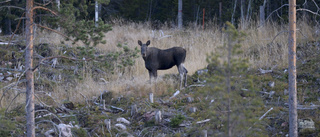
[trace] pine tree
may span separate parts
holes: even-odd
[[[263,104],[262,99],[258,95],[255,89],[254,82],[254,76],[248,72],[248,60],[241,56],[241,41],[243,41],[245,37],[245,33],[239,31],[229,22],[226,23],[227,28],[223,31],[227,38],[224,46],[219,48],[219,53],[211,54],[207,59],[209,64],[208,67],[209,76],[207,81],[208,85],[206,90],[210,91],[210,98],[212,96],[211,105],[207,106],[211,109],[211,117],[217,124],[218,129],[225,133],[224,136],[255,136],[263,134],[250,129],[254,126],[260,126],[253,124],[258,121],[259,114],[255,114],[254,112],[262,108]]]

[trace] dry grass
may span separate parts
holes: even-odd
[[[130,48],[140,47],[137,43],[138,39],[144,42],[151,40],[151,46],[163,49],[175,46],[184,47],[187,51],[187,57],[185,63],[190,75],[207,66],[206,57],[211,52],[216,53],[220,51],[216,48],[223,45],[225,37],[223,33],[218,29],[217,25],[213,25],[204,30],[198,27],[189,27],[181,31],[163,26],[160,30],[152,30],[149,23],[124,23],[121,21],[114,21],[113,30],[107,33],[105,39],[107,43],[96,47],[103,52],[118,50],[116,46],[118,43],[127,45]],[[115,93],[126,94],[130,96],[143,97],[147,96],[149,92],[156,91],[155,95],[159,96],[166,93],[171,90],[174,90],[177,86],[173,84],[175,80],[170,80],[162,81],[161,76],[171,73],[177,74],[178,73],[176,68],[158,72],[160,77],[155,88],[150,86],[147,82],[149,78],[147,70],[145,68],[143,59],[141,57],[136,60],[135,65],[128,74],[115,74],[111,80],[101,84],[101,81],[97,82],[88,77],[82,82],[80,82],[74,87],[67,87],[59,86],[54,93],[53,97],[62,100],[78,101],[83,100],[84,96],[89,99],[91,96],[100,94],[100,91],[107,90],[114,91]],[[262,68],[267,69],[275,65],[279,67],[283,67],[287,66],[287,56],[288,52],[287,47],[287,25],[277,25],[269,23],[262,27],[257,27],[257,25],[251,25],[243,32],[247,33],[247,37],[243,43],[244,57],[248,57],[251,65],[252,69]],[[297,36],[298,42],[304,42],[318,39],[316,27],[312,26],[305,22],[298,22],[297,28],[300,30]],[[47,42],[57,44],[63,41],[63,37],[53,33],[47,34],[39,33],[36,42]],[[80,42],[75,46],[82,46]],[[165,35],[170,35],[170,37],[162,37]],[[67,44],[71,45],[71,41]]]

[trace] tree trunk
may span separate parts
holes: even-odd
[[[32,0],[27,0],[26,9],[26,52],[25,56],[26,76],[26,81],[27,79],[26,86],[26,117],[27,125],[26,123],[27,131],[27,137],[35,137],[35,132],[34,107],[34,77],[32,67],[33,69],[33,33],[34,35],[33,26],[33,12],[32,7],[33,9],[34,1]]]
[[[182,21],[183,23],[182,16],[182,0],[179,0],[178,5],[178,29],[181,29],[182,27]]]
[[[260,6],[259,9],[260,7],[260,21],[259,19],[260,25],[258,26],[263,26],[265,22],[265,15],[264,6]]]
[[[11,24],[11,19],[9,18],[5,18],[5,27],[6,25],[4,32],[5,35],[11,35],[12,31],[11,26],[12,22]],[[10,15],[11,13],[10,7],[8,10],[8,13],[6,14]]]
[[[222,2],[219,2],[219,27],[222,27]]]
[[[60,0],[56,0],[56,4],[57,4],[58,11],[60,11]]]
[[[289,45],[289,68],[288,66],[289,74],[289,100],[289,136],[292,137],[297,137],[298,135],[297,126],[298,128],[297,121],[297,94],[296,75],[296,0],[289,0],[289,36],[288,41]]]
[[[246,22],[249,22],[249,18],[251,17],[251,13],[252,9],[251,6],[252,0],[249,0],[248,8],[247,9]]]
[[[241,19],[241,23],[244,23],[244,18],[245,20],[244,15],[244,1],[242,0],[240,1],[240,5]]]
[[[148,17],[147,18],[148,22],[151,22],[152,13],[152,9],[153,5],[152,7],[153,3],[153,0],[150,1],[149,10],[149,14],[147,14]]]
[[[95,25],[97,28],[98,24],[99,12],[98,11],[99,5],[97,0],[95,2]]]
[[[234,15],[236,10],[237,2],[237,0],[235,0],[234,4],[234,8],[232,13],[231,22],[234,26],[234,20],[235,22],[234,18]]]
[[[231,58],[232,50],[232,46],[230,38],[231,37],[230,35],[232,34],[228,34],[228,45],[227,50],[228,48],[227,59],[227,74],[226,81],[228,97],[227,110],[228,108],[227,113],[227,118],[228,122],[226,123],[228,123],[227,127],[228,131],[228,137],[232,137],[231,120],[231,100],[230,96],[231,92]]]

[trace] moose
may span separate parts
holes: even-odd
[[[140,44],[141,49],[141,53],[142,57],[145,62],[145,66],[149,73],[150,83],[154,77],[155,80],[157,77],[157,70],[164,70],[169,69],[176,65],[177,66],[180,77],[180,90],[182,87],[182,83],[184,78],[184,86],[187,86],[187,74],[188,72],[183,63],[184,63],[186,56],[186,51],[184,48],[180,47],[173,47],[168,49],[164,49],[164,50],[153,47],[147,47],[151,44],[149,39],[144,45],[139,39],[138,41],[139,46]]]

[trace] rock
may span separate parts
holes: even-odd
[[[208,69],[201,69],[203,70],[199,70],[198,69],[197,74],[200,75],[204,74],[208,72]]]
[[[193,107],[189,108],[189,110],[191,113],[195,113],[197,110],[197,108],[196,107]]]
[[[126,119],[122,117],[119,118],[118,117],[116,121],[119,122],[129,125],[132,123]]]
[[[272,97],[275,93],[275,91],[270,91],[269,94],[269,98],[273,98]]]
[[[51,129],[47,131],[46,130],[45,135],[47,137],[54,137],[54,132],[55,134],[54,129]]]
[[[115,124],[115,127],[119,128],[121,130],[126,130],[127,129],[125,125],[120,123],[116,123],[118,124]]]
[[[71,129],[73,126],[72,125],[64,124],[59,124],[57,127],[59,130],[62,137],[72,137],[72,134]]]
[[[274,81],[270,81],[269,83],[268,81],[268,86],[272,88],[274,88],[275,84],[275,82]]]
[[[1,81],[5,78],[3,76],[0,76],[0,81]]]
[[[14,78],[12,77],[7,77],[6,80],[8,81],[10,81]]]
[[[301,130],[308,129],[315,130],[315,124],[313,120],[311,119],[298,119],[298,128]]]
[[[188,103],[192,103],[194,100],[194,98],[192,97],[187,97],[187,101]]]

